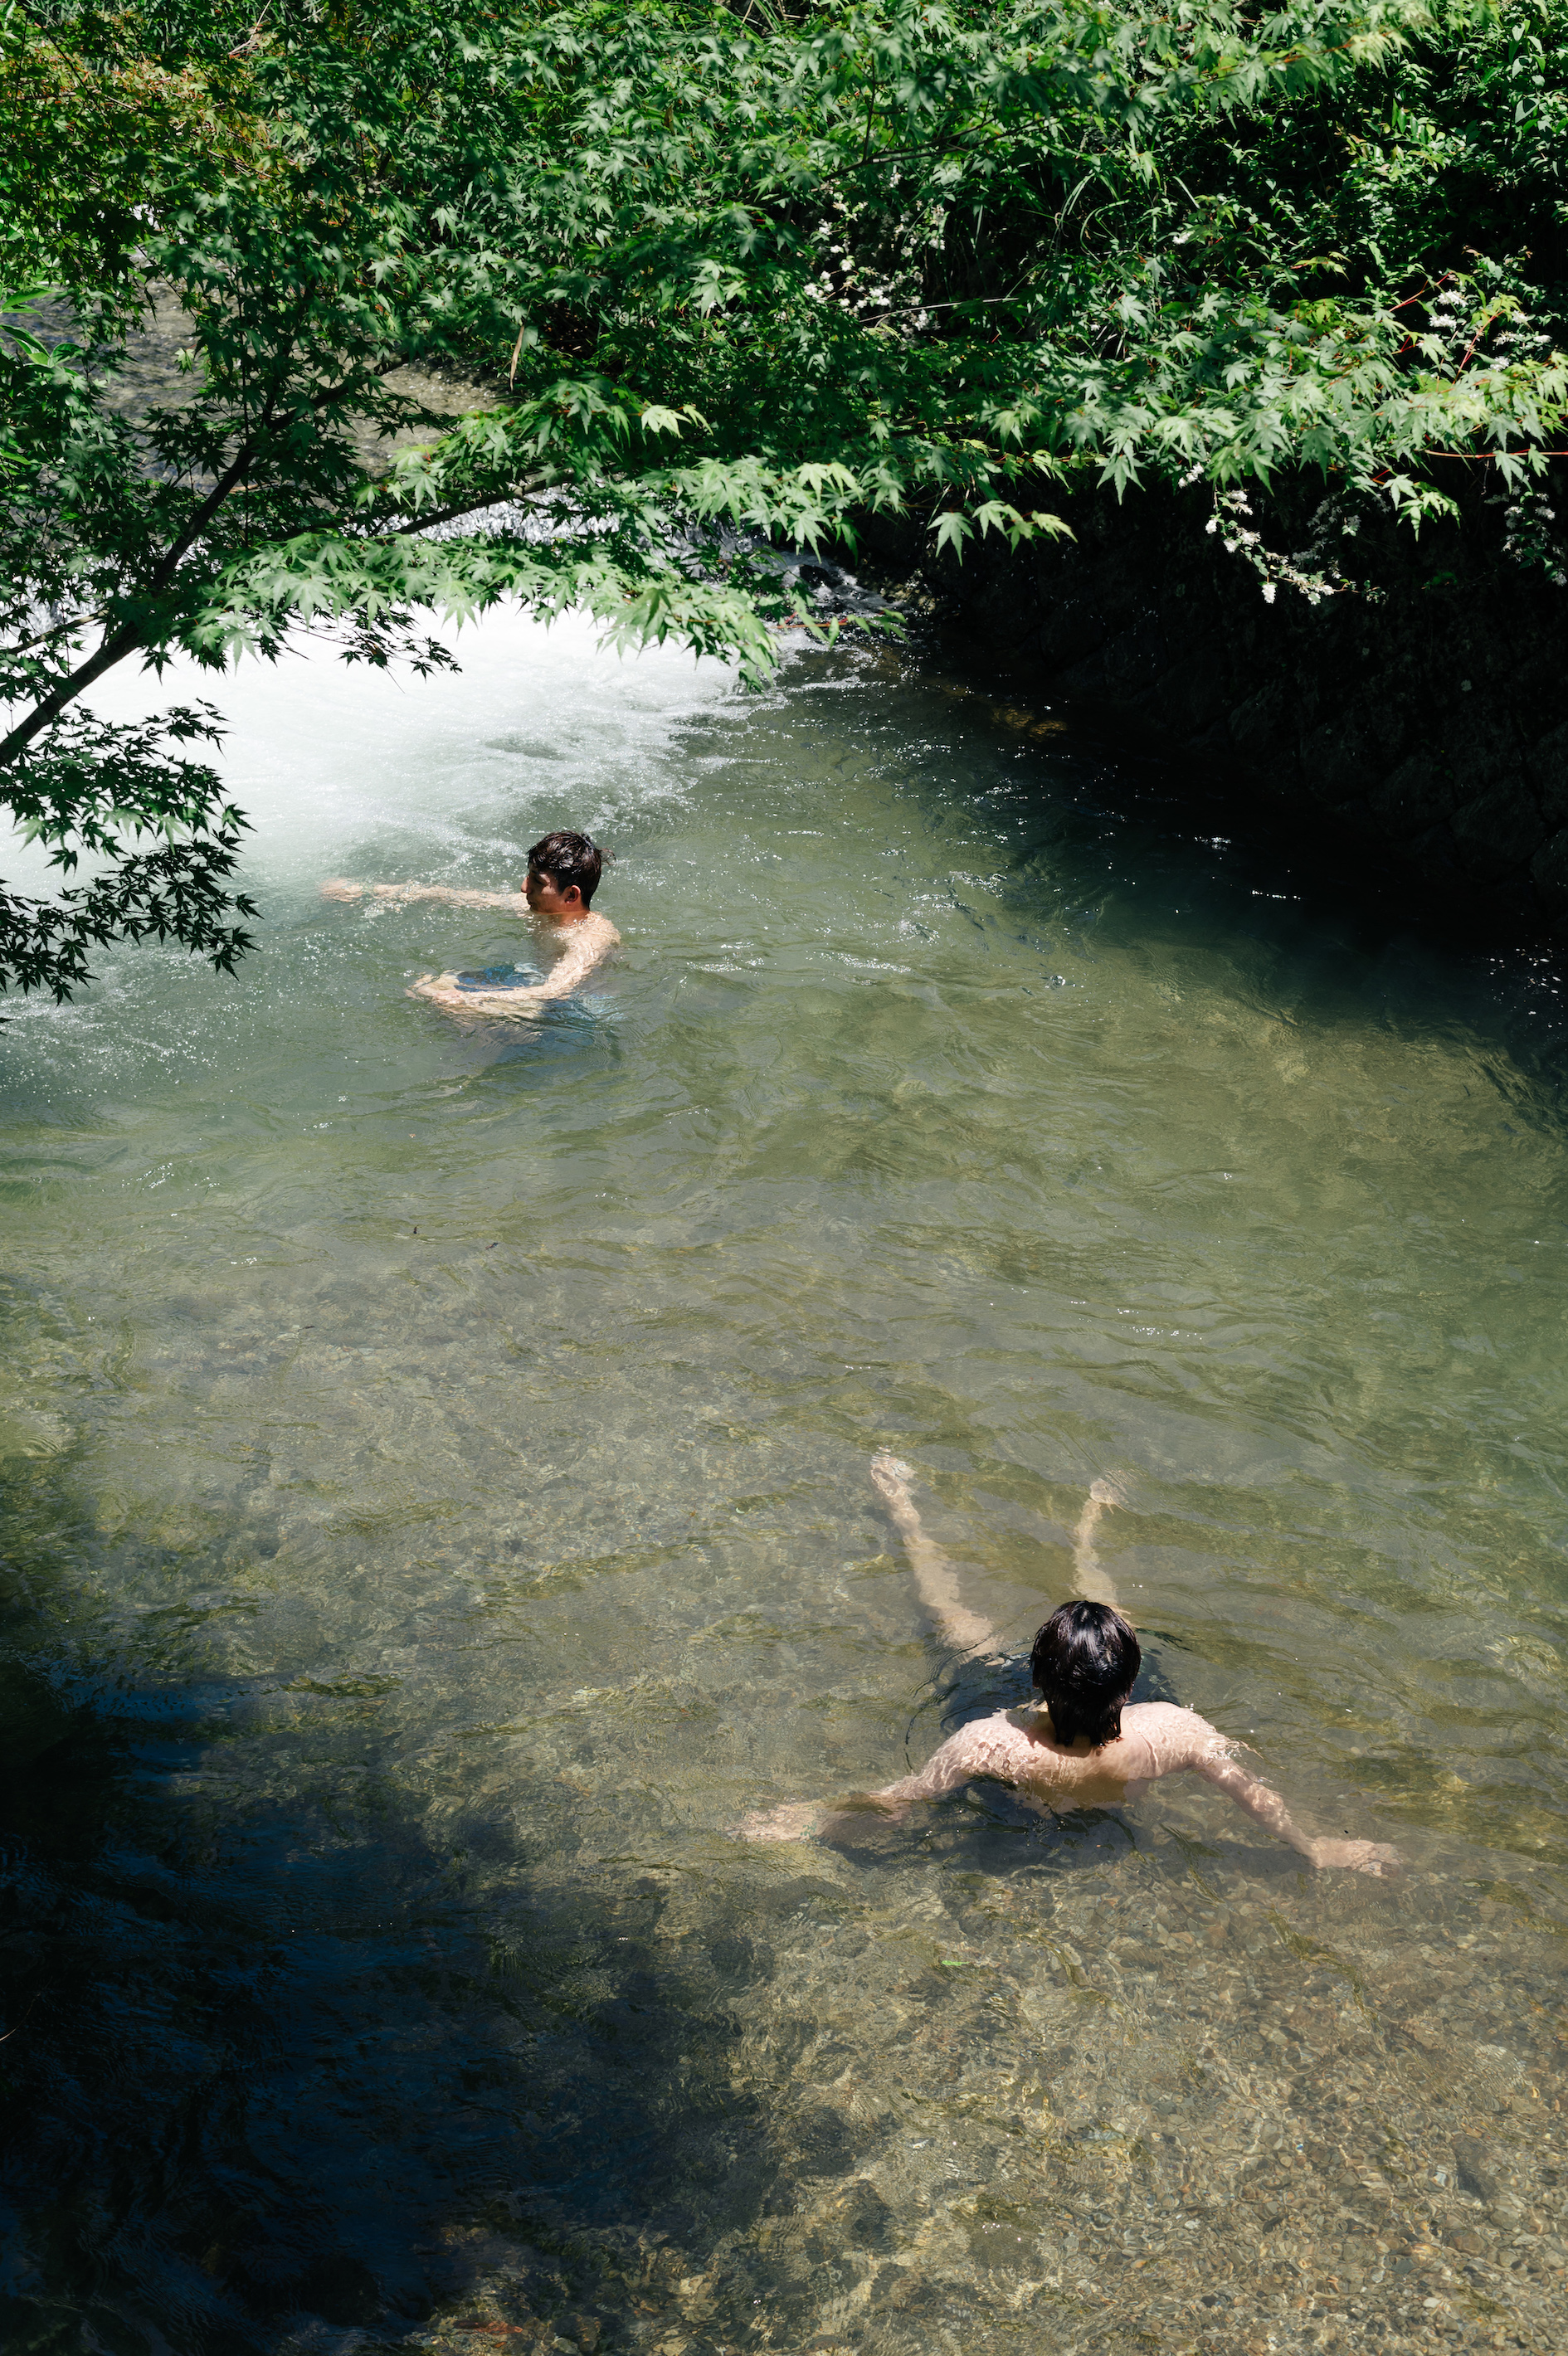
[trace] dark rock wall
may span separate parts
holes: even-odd
[[[1500,919],[1568,929],[1568,590],[1507,555],[1503,501],[1473,495],[1462,524],[1428,525],[1420,535],[1373,514],[1352,538],[1334,537],[1332,554],[1359,585],[1315,605],[1286,584],[1267,603],[1253,566],[1204,530],[1212,505],[1197,492],[1082,496],[1061,505],[1077,540],[1011,550],[995,538],[918,567],[968,648],[1034,700],[1080,708],[1099,731],[1200,764],[1322,835],[1325,827],[1419,882],[1434,900],[1456,899]],[[1254,497],[1252,522],[1273,550],[1300,550],[1311,536],[1321,493],[1267,508]],[[886,565],[905,569],[925,540],[873,525],[870,550]]]

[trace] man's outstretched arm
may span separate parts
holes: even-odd
[[[1389,1846],[1364,1840],[1323,1837],[1309,1834],[1293,1819],[1282,1797],[1228,1754],[1215,1730],[1205,1727],[1205,1732],[1214,1738],[1186,1763],[1222,1792],[1278,1838],[1288,1843],[1316,1867],[1345,1867],[1380,1877],[1397,1871],[1402,1862],[1397,1850]]]
[[[838,1820],[850,1819],[869,1807],[897,1819],[904,1817],[917,1802],[943,1796],[977,1773],[990,1772],[992,1762],[976,1754],[972,1729],[963,1728],[941,1744],[920,1772],[874,1792],[829,1802],[791,1802],[751,1814],[735,1828],[738,1836],[754,1841],[773,1842],[805,1839]]]
[[[499,893],[406,883],[363,885],[342,878],[330,878],[320,885],[321,897],[351,903],[366,896],[399,902],[438,901],[460,905],[498,906],[517,910],[526,908],[521,892]]]

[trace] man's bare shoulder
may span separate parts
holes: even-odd
[[[972,1722],[950,1740],[956,1759],[970,1773],[986,1774],[1035,1786],[1068,1789],[1119,1782],[1127,1770],[1112,1762],[1111,1753],[1121,1746],[1109,1746],[1107,1751],[1080,1753],[1062,1747],[1051,1739],[1048,1719],[1031,1706]]]
[[[1121,1719],[1124,1728],[1130,1723],[1148,1729],[1159,1728],[1198,1727],[1211,1732],[1215,1730],[1190,1707],[1164,1701],[1124,1704]]]
[[[1225,1737],[1196,1711],[1166,1701],[1127,1705],[1122,1711],[1122,1741],[1135,1740],[1148,1745],[1162,1772],[1172,1772],[1225,1747]]]
[[[607,917],[591,912],[577,920],[554,923],[553,929],[558,951],[576,968],[583,968],[595,963],[620,943],[620,934]]]
[[[971,1721],[960,1730],[954,1740],[972,1747],[1025,1755],[1039,1746],[1031,1727],[1036,1714],[1031,1710],[1026,1713],[1029,1723],[1020,1722],[1026,1713],[1000,1712]]]
[[[1027,1771],[1039,1746],[1009,1715],[998,1714],[969,1722],[947,1739],[935,1755],[950,1775],[959,1779],[968,1775],[991,1776],[1013,1781]]]

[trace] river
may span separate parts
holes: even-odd
[[[796,650],[765,696],[669,652],[618,663],[584,631],[497,618],[460,638],[461,676],[401,682],[314,659],[224,684],[261,943],[232,981],[156,947],[113,957],[76,1006],[13,1008],[4,1068],[5,1835],[5,2347],[51,2356],[340,2356],[392,2346],[718,2351],[1561,2347],[1564,2317],[1564,1253],[1568,1232],[1559,979],[1547,963],[1482,958],[1348,910],[1269,851],[1197,835],[1156,773],[1131,781],[1068,731],[888,656]],[[1205,1787],[1051,1821],[983,1786],[845,1848],[737,1843],[747,1809],[887,1781],[980,1698],[931,1638],[866,1466],[879,1446],[905,1455],[972,1602],[1019,1645],[1070,1585],[1070,1529],[1091,1478],[1125,1476],[1101,1552],[1144,1638],[1150,1682],[1245,1740],[1310,1823],[1399,1843],[1400,1881],[1311,1872]],[[502,912],[323,904],[324,874],[504,884],[537,832],[584,824],[616,852],[600,896],[625,945],[598,986],[531,1026],[460,1029],[403,992],[418,971],[525,959],[525,931]]]

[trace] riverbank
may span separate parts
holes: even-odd
[[[1320,848],[1327,829],[1349,859],[1371,857],[1431,908],[1461,911],[1477,931],[1563,936],[1568,923],[1568,589],[1510,551],[1520,527],[1499,495],[1468,494],[1462,522],[1428,525],[1419,537],[1388,519],[1326,511],[1320,493],[1302,491],[1226,514],[1217,531],[1208,488],[1057,499],[1075,538],[1012,550],[996,536],[936,558],[915,528],[871,519],[865,547],[875,567],[933,613],[957,657],[1038,708],[1084,721],[1096,734],[1187,766],[1197,783]],[[1225,545],[1251,530],[1302,573],[1341,578],[1348,584],[1316,602],[1284,580],[1270,596],[1245,548]]]

